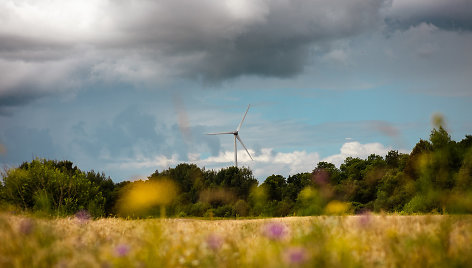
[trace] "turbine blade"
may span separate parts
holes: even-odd
[[[234,134],[233,130],[232,132],[225,132],[211,133],[206,133],[206,135],[213,135],[228,134]]]
[[[249,104],[247,109],[241,121],[236,130],[237,131],[239,131],[243,123],[248,111],[250,107],[250,104]]]
[[[239,135],[235,135],[235,136],[239,141],[244,148],[251,159],[252,160],[254,160],[250,154],[248,150],[240,138]]]

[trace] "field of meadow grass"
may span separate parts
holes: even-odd
[[[74,217],[49,219],[3,213],[0,216],[0,267],[472,267],[472,216],[425,215],[417,216],[385,215],[368,214],[352,216],[331,216],[222,220],[184,219],[157,219],[129,220],[118,218],[105,218],[93,220],[86,214],[78,214]]]

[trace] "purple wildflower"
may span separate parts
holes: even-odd
[[[118,257],[122,257],[127,256],[130,250],[130,246],[125,244],[119,244],[119,245],[115,247],[115,255]]]
[[[316,169],[314,173],[313,174],[313,179],[316,184],[320,186],[326,185],[329,181],[329,174],[325,169],[321,168],[322,169]]]
[[[27,219],[22,220],[19,225],[19,230],[21,234],[27,235],[31,234],[34,228],[34,223],[31,219],[25,218]]]
[[[286,249],[286,251],[284,253],[284,259],[286,263],[291,264],[300,264],[304,263],[307,259],[307,251],[302,247],[293,247]]]
[[[371,221],[371,213],[368,211],[364,211],[359,217],[359,225],[362,227],[366,227],[370,225]]]
[[[215,251],[219,249],[220,249],[223,244],[223,239],[219,236],[214,234],[210,234],[207,238],[206,240],[207,246],[211,249]]]
[[[287,228],[284,224],[278,223],[270,223],[266,225],[264,229],[264,235],[270,239],[274,240],[278,240],[282,239],[286,236],[287,232]]]
[[[75,218],[81,223],[85,223],[89,221],[91,219],[91,215],[85,210],[81,210],[79,211],[75,214]]]

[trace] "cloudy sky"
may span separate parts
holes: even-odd
[[[240,149],[239,163],[252,169],[256,177],[261,180],[274,173],[286,176],[312,170],[318,161],[329,161],[338,165],[348,156],[365,157],[372,153],[383,155],[390,149],[409,152],[420,138],[427,139],[431,130],[431,117],[441,113],[454,140],[459,140],[472,131],[472,1],[466,0],[214,0],[99,0],[77,1],[49,0],[1,0],[0,5],[0,165],[9,168],[36,157],[72,160],[80,169],[102,171],[117,181],[139,178],[184,162],[192,162],[210,170],[233,165],[233,138],[229,136],[207,136],[207,132],[230,131],[236,129],[249,103],[250,109],[239,134],[254,158],[254,162]]]

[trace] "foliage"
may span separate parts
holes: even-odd
[[[194,164],[183,163],[160,172],[156,170],[146,181],[125,182],[115,183],[104,174],[93,171],[83,172],[69,161],[58,161],[38,159],[4,171],[0,188],[0,203],[4,209],[19,209],[36,212],[42,215],[70,215],[82,210],[87,210],[94,216],[118,215],[140,217],[156,216],[187,217],[243,217],[303,215],[319,215],[345,204],[349,213],[364,213],[365,211],[414,213],[472,213],[472,136],[468,135],[459,142],[454,141],[440,123],[431,132],[428,140],[420,140],[409,155],[392,150],[383,157],[373,154],[364,159],[347,157],[339,168],[329,162],[319,162],[311,172],[299,173],[285,177],[275,174],[266,178],[260,185],[248,168],[227,167],[216,171],[203,169]],[[165,180],[169,185],[160,186]]]
[[[80,210],[88,209],[95,216],[103,216],[105,213],[105,208],[106,200],[102,193],[98,184],[88,179],[87,175],[75,167],[72,167],[72,163],[68,161],[54,161],[42,159],[36,159],[29,163],[24,163],[18,168],[10,169],[5,172],[2,177],[2,195],[5,201],[22,209],[36,211],[47,214],[52,213],[58,215],[62,215],[73,214]]]

